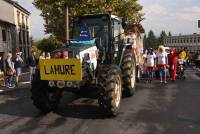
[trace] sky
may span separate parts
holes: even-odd
[[[172,35],[177,35],[181,34],[183,35],[187,34],[200,33],[200,29],[198,29],[198,20],[200,20],[200,0],[139,0],[139,4],[143,5],[143,13],[145,13],[145,19],[142,23],[147,33],[151,28],[155,33],[157,35],[159,35],[161,30],[165,30],[167,32],[171,31]]]
[[[200,29],[198,29],[197,20],[200,20],[200,0],[139,0],[139,4],[143,5],[143,11],[141,12],[145,13],[145,19],[142,23],[145,29],[145,30],[147,34],[149,30],[153,30],[156,35],[158,36],[162,30],[165,30],[168,34],[169,30],[173,35],[183,34],[181,35],[187,34],[200,33]],[[35,40],[41,39],[45,37],[44,28],[43,26],[44,22],[41,16],[40,15],[41,12],[32,5],[33,0],[17,0],[19,3],[21,5],[30,12],[31,12],[31,31],[32,35]]]

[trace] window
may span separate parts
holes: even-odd
[[[22,13],[22,25],[26,24],[24,22],[24,15]]]
[[[26,25],[28,28],[28,16],[26,16]]]
[[[120,23],[116,20],[112,20],[115,22],[113,22],[114,24],[114,28],[113,26],[114,30],[113,28],[114,35],[115,41],[119,41],[120,35]]]
[[[17,17],[18,25],[20,25],[20,13],[21,12],[17,11]]]
[[[29,32],[27,32],[27,44],[29,44]]]
[[[200,44],[200,37],[198,37],[198,41]]]
[[[194,43],[196,43],[196,38],[194,38]]]
[[[2,39],[5,43],[7,39],[6,33],[6,30],[3,29],[2,32]]]
[[[23,44],[26,44],[25,33],[25,31],[23,31]]]
[[[21,29],[19,32],[19,44],[22,44],[21,33]]]

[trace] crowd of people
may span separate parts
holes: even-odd
[[[22,52],[18,52],[13,56],[14,55],[10,52],[8,52],[6,57],[4,60],[1,56],[0,59],[0,75],[3,81],[3,85],[1,86],[5,86],[9,88],[13,88],[17,86],[18,86],[19,80],[22,73],[22,69],[23,65],[24,65],[24,59],[22,57]],[[32,79],[32,75],[34,74],[37,62],[38,61],[35,54],[35,51],[31,51],[31,55],[29,56],[27,60],[25,60],[28,63],[25,63],[26,64],[29,66],[30,77],[29,78],[30,82]]]
[[[156,50],[155,50],[151,48],[147,49],[144,55],[143,56],[145,60],[144,63],[144,69],[146,73],[147,81],[149,83],[157,77],[158,78],[159,78],[161,83],[167,83],[168,78],[172,81],[174,82],[176,79],[180,70],[179,69],[178,67],[181,66],[182,68],[181,72],[182,71],[184,71],[184,67],[188,58],[187,51],[186,53],[186,48],[184,48],[179,52],[174,49],[176,48],[170,48],[170,49],[169,53],[167,53],[164,46],[158,46],[160,47]]]
[[[8,52],[8,53],[5,60],[1,57],[0,59],[1,61],[0,65],[1,63],[0,70],[0,76],[1,74],[3,81],[4,79],[4,84],[2,85],[9,87],[9,88],[13,88],[14,86],[18,86],[19,78],[22,72],[22,65],[24,61],[23,60],[21,56],[22,54],[21,52],[17,52],[15,56],[13,56],[11,52]],[[4,67],[3,65],[5,65],[5,69]]]

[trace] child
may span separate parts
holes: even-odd
[[[148,77],[147,82],[151,82],[153,80],[154,74],[155,61],[156,57],[155,53],[154,53],[152,48],[150,48],[147,53],[146,59],[147,69]]]
[[[163,83],[163,78],[164,80],[165,85],[167,82],[167,75],[166,68],[168,64],[167,52],[166,54],[164,46],[160,46],[158,49],[157,56],[157,66],[159,70],[160,78],[160,82]]]
[[[15,87],[14,76],[15,71],[14,67],[14,63],[12,61],[12,54],[10,53],[8,53],[8,55],[5,61],[6,65],[6,75],[4,81],[5,79],[5,85],[9,87],[7,88],[14,88]]]

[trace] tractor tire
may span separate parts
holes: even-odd
[[[128,96],[133,96],[135,92],[136,86],[136,77],[137,77],[136,75],[137,73],[135,56],[133,52],[130,50],[126,50],[124,55],[121,67],[123,74],[122,73],[123,85],[124,90],[123,92],[125,96],[130,97]]]
[[[117,115],[120,108],[120,104],[122,96],[122,84],[121,75],[121,71],[119,67],[115,65],[105,65],[99,69],[98,77],[99,89],[98,102],[100,106],[101,109],[106,116],[115,116]]]
[[[62,96],[62,91],[59,89],[52,88],[48,87],[48,81],[44,81],[40,80],[40,73],[37,69],[35,75],[33,75],[33,79],[31,83],[31,92],[32,96],[31,97],[33,101],[33,104],[43,113],[47,113],[51,111],[56,109],[59,102]]]
[[[139,65],[135,68],[137,68],[137,77],[136,82],[140,82],[142,75],[142,73]]]

